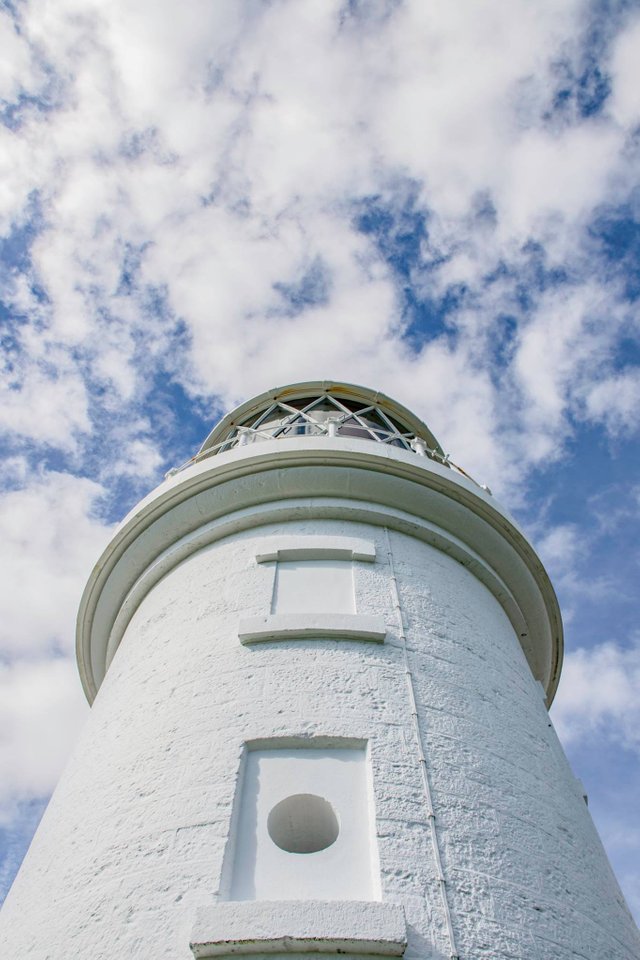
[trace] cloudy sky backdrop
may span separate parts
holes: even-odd
[[[554,718],[633,911],[640,917],[640,630],[638,626],[640,359],[640,4],[623,0],[270,0],[5,0],[0,11],[0,316],[3,357],[0,404],[3,461],[0,471],[0,891],[5,892],[87,712],[73,660],[74,620],[81,589],[114,523],[172,467],[193,454],[215,420],[230,406],[270,386],[309,378],[346,379],[381,389],[422,415],[451,456],[511,508],[536,545],[557,587],[566,622],[567,656]]]

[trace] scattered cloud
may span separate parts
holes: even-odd
[[[165,361],[180,322],[190,338],[173,374],[195,395],[217,394],[224,405],[291,377],[349,376],[351,371],[414,404],[475,469],[493,460],[505,402],[519,421],[508,455],[488,478],[497,489],[519,483],[528,466],[560,455],[577,412],[613,431],[633,428],[634,374],[627,372],[621,385],[605,359],[615,335],[625,308],[582,251],[584,225],[595,205],[619,199],[631,113],[607,104],[628,97],[630,28],[602,52],[602,70],[613,69],[595,107],[594,64],[584,3],[461,7],[391,4],[370,10],[328,2],[322,9],[288,3],[195,5],[176,14],[173,4],[117,3],[109,12],[100,4],[62,3],[53,19],[48,5],[36,0],[2,16],[15,51],[15,82],[5,89],[17,109],[22,91],[29,101],[5,130],[10,188],[5,207],[6,223],[16,226],[37,194],[41,221],[28,247],[30,289],[8,290],[8,302],[24,312],[17,348],[32,359],[16,364],[4,421],[12,431],[67,447],[90,430],[93,405],[118,409],[145,396],[149,367]],[[565,281],[553,289],[518,288],[531,244],[545,251],[547,274],[560,271]],[[432,361],[449,355],[477,408],[450,423],[452,373]],[[380,217],[398,225],[385,247],[354,210],[374,201]],[[491,347],[506,314],[514,328],[497,362]],[[400,216],[409,191],[415,219]],[[153,347],[146,363],[140,360],[140,339]],[[403,273],[411,243],[417,253],[408,275]]]
[[[589,649],[579,648],[569,653],[565,659],[562,682],[553,710],[554,722],[561,738],[565,744],[597,734],[640,753],[640,699],[637,694],[640,687],[640,638],[636,637],[627,648],[610,641]]]
[[[7,825],[16,813],[20,801],[29,798],[46,796],[53,790],[88,711],[86,701],[77,681],[77,669],[72,657],[50,660],[17,661],[9,665],[0,665],[0,721],[2,732],[0,740],[0,764],[3,774],[0,784],[0,825]]]
[[[640,41],[640,17],[636,15],[623,32],[616,38],[612,51],[610,65],[613,92],[609,108],[612,115],[622,128],[632,129],[640,123],[640,68],[638,62],[637,52]]]
[[[583,532],[574,524],[565,523],[553,527],[547,531],[543,538],[537,541],[537,549],[553,577],[564,577],[573,575],[575,566],[579,560],[584,549]]]
[[[602,380],[590,389],[586,399],[586,406],[590,419],[603,422],[611,435],[624,431],[635,431],[640,423],[640,371],[634,369],[621,372]]]
[[[74,625],[81,592],[88,574],[107,541],[110,526],[92,515],[97,501],[104,491],[93,481],[60,473],[50,472],[30,477],[23,459],[13,462],[13,475],[24,478],[23,485],[5,492],[0,504],[0,540],[3,546],[0,575],[3,585],[0,607],[0,656],[39,657],[55,652],[70,655],[74,648]]]

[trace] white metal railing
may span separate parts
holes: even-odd
[[[196,455],[184,463],[170,470],[165,474],[165,478],[170,478],[192,465],[226,450],[263,440],[305,436],[350,437],[373,440],[380,443],[400,445],[405,449],[412,451],[419,456],[425,456],[459,473],[490,494],[489,488],[480,484],[464,470],[452,461],[449,456],[429,447],[424,439],[410,433],[401,433],[395,430],[387,430],[362,422],[348,426],[348,430],[341,429],[351,418],[356,419],[350,411],[341,417],[329,418],[323,422],[306,417],[262,426],[235,426],[227,437]]]
[[[262,440],[301,436],[353,437],[368,439],[410,450],[420,456],[425,456],[459,473],[490,494],[488,487],[479,484],[460,467],[452,462],[448,454],[444,454],[438,449],[430,448],[425,439],[409,431],[405,431],[377,404],[365,404],[355,409],[332,394],[323,393],[313,397],[303,406],[296,407],[281,399],[276,400],[257,414],[253,422],[232,426],[225,438],[201,451],[188,461],[167,473],[166,477],[173,476],[190,465],[229,449]]]

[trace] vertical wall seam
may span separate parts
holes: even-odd
[[[400,644],[402,650],[405,680],[409,699],[413,730],[424,793],[433,851],[434,862],[441,893],[443,909],[450,946],[450,960],[459,960],[451,916],[448,896],[436,826],[436,818],[433,806],[428,764],[424,753],[415,693],[414,683],[408,656],[406,634],[391,545],[389,530],[385,527],[388,560],[390,571],[394,607],[397,616]]]
[[[269,563],[265,563],[265,566],[273,565],[271,587],[270,605],[269,610],[270,614],[274,614],[276,606],[276,588],[278,573],[278,561],[277,559]]]

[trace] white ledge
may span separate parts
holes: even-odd
[[[375,543],[364,539],[335,536],[301,535],[267,538],[261,545],[260,553],[256,554],[256,562],[314,559],[338,559],[374,562],[376,557]]]
[[[385,641],[386,627],[383,617],[359,614],[337,614],[315,613],[313,614],[276,614],[249,617],[240,619],[238,634],[242,644],[269,641],[321,638],[367,641],[381,643]]]
[[[197,959],[223,956],[286,953],[342,953],[373,956],[403,956],[407,942],[406,921],[402,904],[358,901],[241,901],[237,902],[220,902],[198,910],[189,946]]]

